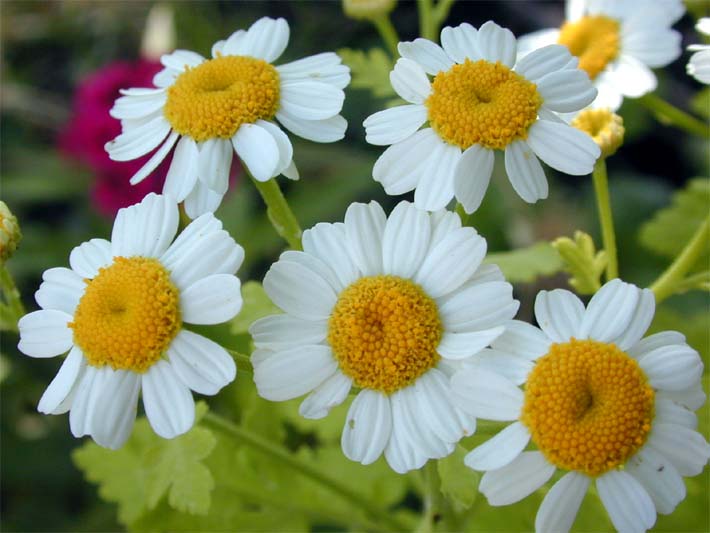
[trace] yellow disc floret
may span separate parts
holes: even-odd
[[[592,137],[600,148],[603,157],[607,157],[614,154],[623,143],[624,135],[625,131],[622,117],[612,112],[608,109],[585,109],[571,122],[572,126],[583,131]]]
[[[108,365],[115,369],[144,372],[160,359],[179,330],[181,322],[179,308],[179,292],[170,280],[168,272],[157,259],[141,257],[115,257],[112,265],[100,269],[96,277],[87,281],[87,287],[76,309],[73,322],[68,325],[74,330],[74,341],[82,350],[89,364],[98,367]]]
[[[426,101],[430,124],[440,137],[450,144],[466,149],[476,143],[491,149],[502,149],[513,141],[526,138],[529,127],[535,122],[542,99],[538,93],[535,85],[499,62],[493,63],[483,60],[473,62],[467,59],[464,63],[455,65],[447,71],[438,73],[432,84],[432,92]]]
[[[587,72],[591,80],[595,79],[606,67],[612,61],[619,55],[620,47],[620,25],[616,20],[602,15],[586,16],[574,22],[567,22],[562,26],[558,39],[558,43],[567,46],[572,55],[579,57],[579,68]]]
[[[274,67],[263,60],[245,56],[221,56],[189,69],[182,73],[168,90],[164,113],[174,130],[183,135],[187,135],[197,141],[203,141],[213,138],[230,139],[242,124],[253,123],[259,119],[267,120],[274,116],[278,108],[280,90],[279,75]]]
[[[394,276],[383,275],[361,278],[342,291],[329,320],[328,341],[343,373],[352,378],[357,387],[378,390],[389,394],[409,385],[438,362],[440,358],[436,350],[442,335],[442,327],[435,302],[416,284],[411,281]]]
[[[549,461],[562,469],[582,472],[590,476],[597,476],[622,465],[644,444],[650,430],[653,416],[654,392],[637,362],[615,346],[591,340],[572,340],[570,342],[552,345],[549,352],[539,360],[528,378],[521,421],[530,429],[533,441]]]

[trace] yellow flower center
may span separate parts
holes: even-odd
[[[623,118],[607,109],[586,109],[579,114],[571,123],[572,126],[583,131],[592,137],[600,148],[604,157],[609,156],[616,152],[623,142],[625,130],[623,124]]]
[[[550,462],[563,469],[582,472],[590,476],[596,476],[624,464],[644,443],[650,430],[653,416],[654,392],[637,362],[615,346],[591,340],[572,339],[569,343],[552,344],[549,352],[539,360],[528,378],[521,421],[530,429],[533,441]]]
[[[600,15],[595,16],[586,16],[574,22],[567,22],[562,26],[557,43],[567,46],[572,55],[579,57],[579,68],[587,72],[591,80],[595,79],[606,67],[612,61],[618,56],[620,49],[620,25],[616,20]]]
[[[377,390],[389,394],[409,385],[437,363],[440,358],[436,350],[442,335],[442,327],[435,302],[416,284],[411,281],[394,276],[383,276],[361,278],[342,291],[329,320],[328,340],[344,374],[352,378],[357,387]]]
[[[179,291],[170,280],[168,272],[160,262],[153,258],[137,257],[115,257],[112,265],[100,269],[98,274],[93,280],[86,280],[87,287],[74,314],[74,322],[68,325],[74,330],[74,341],[82,350],[89,364],[98,367],[108,365],[115,369],[144,372],[161,358],[180,328]]]
[[[242,124],[255,122],[259,119],[269,119],[274,116],[278,108],[280,90],[279,75],[272,65],[260,59],[244,56],[221,56],[203,63],[182,73],[168,90],[164,113],[174,130],[183,135],[187,135],[197,141],[203,141],[213,138],[230,139]]]
[[[432,92],[426,101],[429,122],[438,135],[450,144],[466,149],[476,143],[491,149],[502,149],[515,140],[526,138],[529,127],[535,122],[542,100],[535,85],[499,62],[493,63],[483,60],[473,62],[467,59],[464,64],[457,64],[447,71],[438,73],[432,82]]]

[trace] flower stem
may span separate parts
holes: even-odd
[[[433,15],[433,11],[432,0],[417,0],[418,10],[419,15],[420,35],[422,37],[429,40],[436,41],[436,36],[435,23]]]
[[[678,108],[669,103],[652,93],[648,93],[637,100],[643,105],[652,112],[661,123],[670,124],[694,134],[699,135],[706,138],[710,138],[710,125]]]
[[[363,510],[367,515],[393,530],[400,531],[408,530],[410,526],[388,511],[369,499],[364,497],[342,483],[307,463],[300,460],[287,450],[256,434],[227,420],[216,414],[209,412],[203,418],[204,424],[225,434],[240,442],[252,447],[262,453],[309,478],[321,484]]]
[[[245,169],[250,176],[252,180],[267,206],[267,214],[272,224],[279,235],[288,243],[290,247],[296,250],[301,250],[301,239],[302,231],[296,218],[283,195],[275,178],[270,179],[265,182],[258,181]]]
[[[417,529],[417,533],[430,533],[434,531],[436,521],[438,520],[438,515],[441,501],[440,492],[440,481],[437,468],[439,463],[435,460],[431,460],[421,469],[424,479],[424,490],[423,513],[419,527]]]
[[[395,28],[394,28],[388,13],[372,19],[372,22],[376,28],[392,56],[395,60],[399,56],[398,49],[399,38]]]
[[[441,26],[446,19],[455,0],[439,0],[438,4],[434,7],[434,33],[438,34]]]
[[[18,332],[18,321],[25,313],[24,305],[22,303],[19,292],[15,284],[12,276],[6,266],[3,263],[0,267],[0,289],[6,303],[0,304],[0,329]]]
[[[615,233],[609,195],[607,171],[605,158],[601,157],[596,163],[592,173],[596,197],[604,249],[607,255],[608,261],[606,268],[606,273],[607,281],[618,277],[618,265]]]
[[[685,274],[693,267],[703,252],[708,249],[710,238],[710,216],[708,216],[704,222],[700,225],[693,236],[679,255],[673,262],[649,288],[654,292],[657,304],[675,294],[678,288],[683,286],[684,278]]]
[[[243,372],[249,375],[253,375],[253,367],[249,356],[236,351],[225,348],[227,351],[233,358],[237,366],[238,372]]]

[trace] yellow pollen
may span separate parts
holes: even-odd
[[[539,360],[528,378],[521,421],[530,429],[533,441],[549,461],[562,469],[582,472],[590,476],[597,476],[622,465],[644,444],[650,430],[653,416],[654,392],[637,362],[614,345],[593,341],[572,339],[569,343],[552,344],[549,352]]]
[[[493,63],[482,60],[474,62],[467,59],[464,64],[457,64],[447,71],[438,73],[432,82],[432,92],[426,101],[429,122],[438,135],[450,144],[466,149],[476,143],[490,149],[502,149],[515,140],[527,138],[528,129],[535,122],[542,100],[535,85],[500,63]]]
[[[179,292],[170,280],[168,272],[157,259],[141,257],[115,257],[112,265],[100,269],[98,275],[91,280],[86,280],[87,287],[74,314],[74,322],[68,324],[74,331],[74,341],[82,350],[89,364],[98,367],[109,365],[114,369],[129,370],[142,373],[159,360],[180,328]]]
[[[624,135],[625,131],[622,117],[612,112],[608,109],[586,109],[579,113],[577,117],[571,122],[572,126],[583,131],[592,137],[600,148],[604,158],[614,154],[623,143]]]
[[[442,335],[442,327],[435,302],[417,285],[411,281],[394,276],[383,276],[361,278],[342,291],[329,320],[328,341],[343,373],[352,378],[356,386],[380,391],[389,394],[409,385],[437,363],[440,358],[436,350]]]
[[[181,74],[167,92],[168,96],[163,113],[175,131],[199,141],[215,138],[230,139],[242,124],[253,123],[260,119],[268,120],[274,116],[278,108],[280,90],[279,75],[272,65],[260,59],[244,56],[221,56],[189,69]]]
[[[586,16],[574,22],[567,22],[562,26],[558,39],[558,43],[567,46],[572,55],[579,57],[579,68],[587,72],[591,80],[595,79],[606,67],[612,61],[618,56],[620,49],[620,25],[616,20],[600,15],[595,16]]]

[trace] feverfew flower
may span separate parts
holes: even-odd
[[[588,73],[599,93],[592,106],[617,110],[625,97],[637,98],[656,89],[657,81],[651,68],[663,67],[679,57],[681,36],[670,27],[684,14],[684,8],[681,0],[568,0],[566,6],[566,21],[560,29],[544,29],[519,38],[519,53],[521,57],[534,50],[555,43],[564,44],[579,60],[579,67]]]
[[[457,441],[475,431],[475,419],[451,405],[449,377],[461,365],[491,369],[491,360],[476,355],[503,332],[503,324],[514,315],[519,305],[497,267],[481,264],[486,252],[486,241],[470,227],[462,227],[458,216],[449,212],[428,213],[402,201],[387,218],[377,202],[353,204],[348,208],[344,223],[321,223],[303,233],[303,252],[285,251],[264,278],[264,289],[285,314],[270,316],[255,322],[250,329],[256,348],[252,356],[255,382],[260,396],[273,401],[287,400],[310,393],[300,405],[301,416],[318,420],[346,399],[352,387],[359,389],[349,409],[341,440],[343,452],[349,459],[365,464],[373,463],[383,452],[391,468],[400,473],[421,467],[428,459],[443,457],[451,453]]]
[[[691,57],[686,67],[687,73],[699,81],[705,84],[710,84],[710,45],[700,45],[696,44],[688,46],[688,50],[696,52]],[[696,25],[696,30],[706,36],[710,36],[710,18],[701,18]]]
[[[513,320],[504,334],[493,342],[490,357],[504,357],[507,376],[478,369],[463,369],[452,378],[452,388],[459,407],[475,417],[515,422],[467,455],[464,462],[473,469],[485,471],[479,488],[491,505],[507,505],[521,500],[545,484],[558,468],[568,472],[546,493],[535,521],[536,532],[568,532],[592,481],[617,531],[645,531],[654,525],[657,513],[670,514],[687,493],[682,477],[699,475],[710,457],[710,446],[698,431],[695,412],[706,400],[700,383],[703,365],[697,352],[687,345],[681,333],[666,331],[642,339],[655,313],[654,293],[616,279],[605,284],[585,307],[575,295],[565,290],[541,291],[535,301],[535,315],[541,329]],[[532,441],[536,451],[522,451]],[[515,386],[524,383],[524,392]]]
[[[180,202],[184,200],[186,212],[192,218],[217,209],[228,187],[229,168],[235,151],[255,179],[264,182],[280,174],[298,180],[291,141],[273,119],[295,134],[315,142],[333,142],[343,138],[347,123],[340,114],[344,99],[343,89],[350,81],[349,70],[335,53],[323,53],[276,67],[272,64],[285,50],[289,37],[289,27],[286,20],[265,18],[255,22],[247,31],[239,30],[212,47],[212,60],[192,51],[178,50],[160,58],[165,68],[154,77],[155,89],[141,88],[124,90],[111,111],[111,115],[122,120],[123,133],[105,146],[112,159],[119,161],[133,160],[157,148],[153,156],[131,179],[132,184],[138,183],[151,173],[175,145],[173,157],[163,191]]]
[[[70,428],[75,437],[89,435],[101,446],[118,449],[130,435],[136,415],[138,397],[141,390],[146,415],[156,433],[165,438],[172,438],[189,430],[194,422],[194,403],[190,390],[211,396],[236,378],[236,368],[232,357],[215,342],[182,328],[182,324],[214,324],[224,322],[235,316],[242,304],[239,280],[234,274],[243,260],[243,250],[221,227],[221,223],[211,214],[205,214],[188,225],[172,244],[179,222],[178,208],[173,199],[151,193],[139,204],[120,210],[115,220],[111,240],[93,239],[75,248],[68,259],[72,268],[53,268],[46,271],[35,299],[42,309],[25,315],[19,322],[20,338],[18,349],[31,357],[47,358],[69,352],[60,369],[40,400],[38,410],[46,414],[59,414],[70,411]]]
[[[504,150],[506,171],[513,187],[524,200],[531,203],[548,196],[548,184],[538,157],[553,168],[569,174],[582,175],[590,173],[600,152],[596,144],[585,134],[562,122],[555,113],[579,111],[597,96],[585,72],[576,68],[577,62],[563,46],[547,46],[516,63],[516,39],[510,31],[488,21],[478,31],[469,24],[444,28],[441,33],[442,47],[425,39],[399,43],[400,58],[389,77],[398,95],[411,103],[375,113],[364,121],[369,144],[391,145],[376,162],[372,175],[391,196],[415,190],[414,201],[418,208],[433,210],[443,209],[454,196],[469,214],[479,207],[491,177],[495,150]]]

